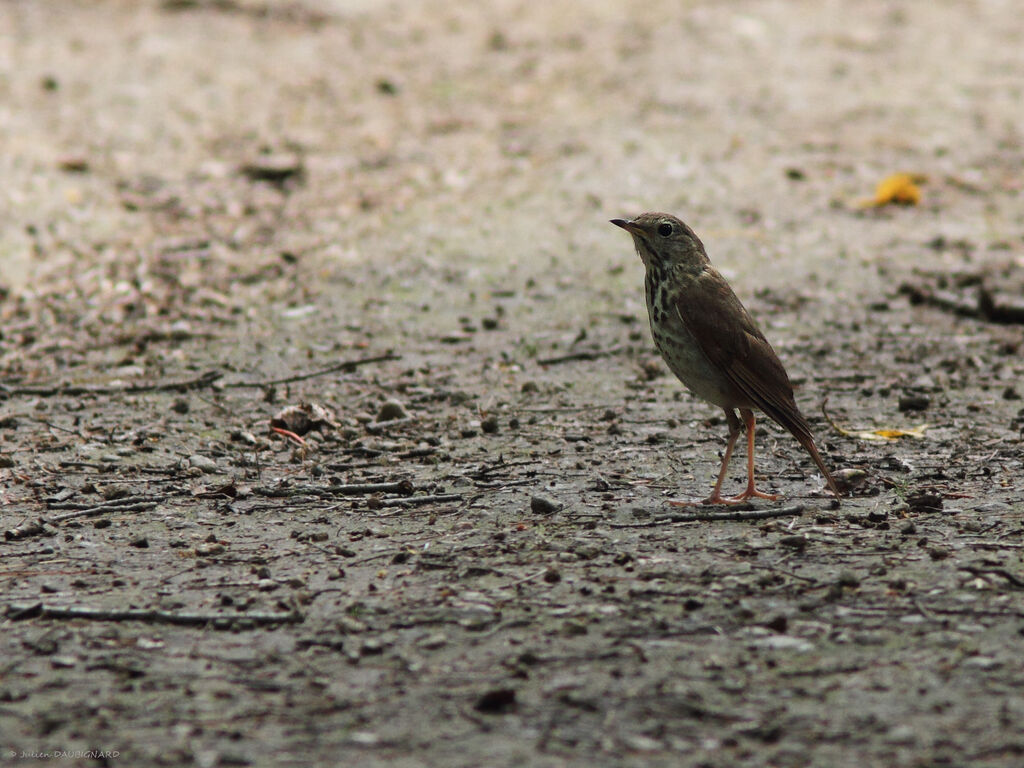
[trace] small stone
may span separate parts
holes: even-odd
[[[508,688],[500,688],[488,691],[479,697],[474,706],[475,710],[484,714],[504,714],[513,711],[516,706],[516,693],[514,689]]]
[[[149,544],[148,539],[144,536],[140,536],[133,539],[130,543],[132,547],[139,548],[149,548]]]
[[[97,486],[96,491],[107,501],[126,498],[132,494],[132,490],[129,486],[122,484],[113,483],[104,485]]]
[[[215,473],[219,471],[215,461],[200,454],[194,454],[189,457],[190,467],[197,469],[204,473]]]
[[[239,430],[231,431],[230,438],[233,442],[240,442],[252,446],[256,445],[258,441],[255,435],[249,431]]]
[[[808,544],[808,539],[802,535],[795,534],[781,537],[778,542],[780,546],[787,547],[798,550],[802,550],[806,548]]]
[[[936,493],[927,491],[920,491],[907,496],[906,501],[908,507],[908,511],[912,513],[938,513],[942,511],[943,505],[943,500],[941,496]]]
[[[543,577],[545,582],[552,584],[559,583],[562,578],[561,574],[556,568],[548,568],[545,572]]]
[[[539,387],[537,383],[533,381],[524,382],[521,388],[521,392],[525,394],[535,393],[539,393]]]
[[[376,419],[377,422],[383,422],[406,418],[408,417],[408,413],[402,403],[395,399],[390,399],[383,404],[378,412]]]
[[[927,410],[931,402],[930,398],[926,395],[915,393],[905,393],[899,397],[898,406],[899,411],[903,412],[910,411],[922,411]]]
[[[448,637],[443,633],[434,633],[425,637],[416,644],[423,649],[431,650],[443,647],[448,643]]]
[[[565,622],[562,629],[563,634],[570,637],[577,636],[582,636],[588,634],[588,628],[584,623],[574,620],[570,620]]]
[[[188,399],[184,398],[176,398],[170,409],[179,414],[187,414],[190,409],[190,404]]]
[[[868,474],[864,470],[853,468],[843,468],[835,472],[833,476],[839,488],[845,495],[864,485],[868,479]]]
[[[85,157],[76,155],[69,155],[63,157],[58,160],[58,168],[62,171],[69,173],[85,173],[89,171],[90,167],[89,161]]]
[[[561,507],[554,502],[541,496],[535,496],[531,498],[530,505],[531,512],[535,514],[549,515],[557,512]]]
[[[928,549],[928,554],[931,559],[936,561],[946,559],[951,556],[951,552],[947,549],[938,546],[934,546]]]
[[[496,434],[499,430],[499,423],[497,417],[492,415],[484,419],[481,423],[481,429],[486,434]]]
[[[859,577],[852,570],[844,569],[839,574],[835,583],[841,587],[851,588],[855,588],[859,587],[861,582]]]
[[[252,181],[261,181],[280,184],[294,177],[301,176],[304,170],[303,162],[296,154],[265,154],[246,164],[241,169],[242,174]]]

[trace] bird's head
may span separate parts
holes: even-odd
[[[704,246],[693,230],[676,217],[666,213],[648,212],[630,220],[614,219],[610,222],[624,229],[632,235],[636,249],[644,264],[649,270],[653,265],[669,269],[680,268],[688,270],[700,270],[708,261]]]

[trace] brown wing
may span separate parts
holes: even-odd
[[[792,387],[783,365],[757,325],[722,276],[709,264],[675,303],[680,319],[696,340],[711,363],[724,372],[729,381],[757,407],[791,433],[809,453],[837,497],[842,494],[816,448],[809,425],[795,404]]]
[[[792,387],[783,365],[757,325],[722,276],[710,266],[704,269],[676,304],[682,322],[690,331],[711,363],[724,372],[731,383],[757,407],[801,440],[811,437],[809,426],[795,405]]]

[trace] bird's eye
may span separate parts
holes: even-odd
[[[673,231],[673,226],[669,223],[666,222],[659,225],[657,229],[658,234],[663,237],[668,237],[672,235]]]

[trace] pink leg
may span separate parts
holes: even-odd
[[[755,449],[755,437],[754,433],[755,419],[753,412],[742,408],[740,412],[744,420],[747,434],[747,457],[748,483],[746,489],[739,495],[728,500],[732,502],[741,502],[753,497],[774,500],[779,499],[778,495],[761,492],[755,489],[754,457]]]
[[[733,410],[725,409],[729,431],[727,446],[723,458],[721,468],[712,493],[709,497],[698,502],[673,500],[669,501],[670,506],[693,506],[701,504],[709,505],[714,504],[729,504],[738,503],[744,499],[732,499],[721,496],[720,491],[727,473],[729,464],[740,430],[740,423]],[[752,443],[749,453],[752,457]]]

